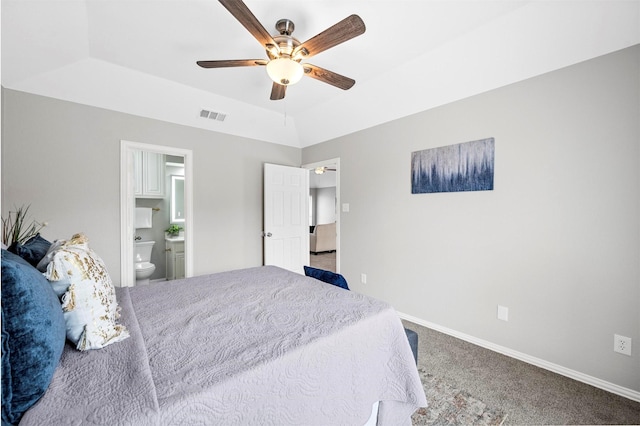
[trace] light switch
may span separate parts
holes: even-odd
[[[498,305],[497,312],[497,318],[500,320],[504,321],[508,321],[508,308],[503,306]]]
[[[342,212],[349,212],[350,210],[350,205],[347,203],[343,203],[342,206]]]

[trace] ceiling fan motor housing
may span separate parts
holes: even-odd
[[[276,22],[275,27],[279,34],[284,35],[291,35],[293,32],[295,28],[294,22],[290,20],[285,18],[286,19],[281,19]]]
[[[293,57],[293,53],[297,47],[302,43],[290,35],[294,31],[295,25],[290,19],[282,19],[277,22],[275,26],[279,33],[279,35],[273,36],[273,39],[278,46],[267,45],[265,50],[270,59],[286,58],[298,61],[302,58]],[[304,51],[300,53],[304,55]]]

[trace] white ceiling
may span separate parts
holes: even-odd
[[[327,171],[321,174],[316,174],[313,170],[309,170],[309,188],[321,188],[336,187],[337,183],[337,175],[335,171]]]
[[[308,77],[288,89],[284,101],[269,101],[271,83],[263,67],[204,69],[194,64],[198,60],[267,58],[262,47],[217,0],[2,0],[2,83],[4,87],[229,134],[298,147],[308,146],[518,81],[640,43],[640,0],[556,1],[418,0],[324,0],[292,1],[248,0],[244,1],[271,34],[277,19],[289,18],[297,25],[293,35],[303,42],[354,12],[367,24],[365,34],[313,57],[308,62],[357,80],[354,87],[346,92]],[[202,108],[228,114],[223,123],[198,117]]]

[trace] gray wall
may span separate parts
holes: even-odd
[[[328,187],[326,188],[318,188],[316,195],[316,224],[326,224],[336,222],[336,187]]]
[[[353,289],[391,302],[398,312],[640,392],[640,47],[635,47],[304,149],[302,159],[305,164],[339,157],[341,166],[341,202],[350,204],[350,212],[341,214],[341,270]],[[411,195],[410,185],[410,155],[414,151],[486,138],[495,137],[495,180],[494,191]],[[613,352],[613,333],[632,337],[634,344],[632,358]],[[509,307],[509,322],[496,320],[497,304]],[[360,273],[367,273],[367,285],[360,284]]]
[[[310,188],[309,190],[309,194],[312,199],[312,204],[310,213],[311,219],[311,225],[316,225],[317,223],[317,193],[318,189],[316,188]]]
[[[321,188],[310,188],[309,193],[313,199],[312,214],[312,219],[313,225],[332,223],[336,221],[336,187],[325,187]]]
[[[104,258],[113,278],[119,281],[119,155],[121,139],[194,150],[195,274],[262,264],[262,162],[296,165],[341,158],[341,202],[350,203],[350,212],[341,214],[341,269],[353,289],[391,302],[398,311],[640,392],[640,65],[640,46],[613,54],[302,150],[204,131],[3,89],[2,128],[2,214],[12,205],[31,204],[31,214],[50,223],[43,236],[61,239],[81,230],[89,235],[91,246]],[[495,191],[485,192],[410,195],[410,152],[488,137],[496,137]],[[633,357],[613,353],[613,333],[633,338]],[[496,304],[509,307],[509,323],[496,320]],[[368,275],[367,285],[358,283],[361,271]]]
[[[2,214],[14,206],[31,204],[30,212],[35,219],[49,222],[42,235],[48,239],[67,238],[77,232],[85,232],[89,238],[91,247],[103,258],[114,282],[120,282],[120,141],[124,140],[190,149],[194,151],[194,273],[201,274],[262,264],[262,175],[264,162],[296,166],[301,164],[301,149],[207,131],[10,90],[2,88]]]

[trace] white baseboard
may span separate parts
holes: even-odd
[[[438,325],[409,315],[398,312],[400,318],[468,342],[493,351],[519,360],[553,372],[604,390],[638,402],[640,402],[640,392],[617,385],[553,363],[487,341],[444,327]]]

